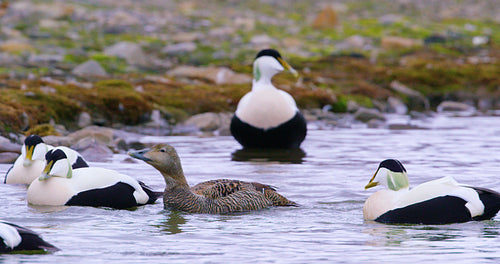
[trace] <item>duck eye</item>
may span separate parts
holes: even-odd
[[[166,152],[166,150],[164,149],[160,149],[160,152]]]

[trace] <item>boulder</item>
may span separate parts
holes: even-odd
[[[389,97],[387,101],[387,112],[392,113],[394,113],[403,115],[407,113],[408,112],[408,108],[399,98],[393,97]]]
[[[416,108],[420,108],[425,110],[429,110],[430,108],[430,101],[419,92],[410,88],[396,80],[395,80],[390,83],[390,88],[396,92],[400,93],[408,97],[408,100],[409,108],[413,109]]]
[[[77,124],[79,128],[83,128],[91,125],[92,123],[92,119],[90,114],[86,112],[83,112],[79,115]]]
[[[99,142],[103,144],[108,144],[106,145],[112,144],[114,137],[114,130],[110,128],[95,126],[89,126],[82,129],[72,133],[68,135],[72,142],[77,142],[85,138],[92,138]]]
[[[423,45],[423,41],[418,39],[407,38],[395,36],[386,36],[381,38],[381,47],[387,50],[396,49],[404,49],[422,46]]]
[[[320,29],[331,28],[337,26],[338,22],[338,16],[336,11],[329,5],[324,8],[320,12],[316,17],[313,22],[312,25],[313,28]]]
[[[464,103],[451,101],[442,101],[437,107],[437,112],[470,112],[475,110],[475,108],[474,107]]]
[[[370,109],[362,107],[360,107],[354,114],[354,118],[362,122],[367,123],[371,120],[376,119],[376,120],[385,121],[386,119],[385,117],[379,110],[375,109]]]
[[[14,163],[18,157],[19,155],[18,153],[10,152],[1,152],[0,155],[0,163],[9,164]]]
[[[89,60],[75,67],[72,71],[72,73],[78,76],[82,77],[86,77],[99,76],[104,77],[108,75],[107,73],[101,65],[97,62],[93,60]]]
[[[218,114],[209,112],[208,113],[204,113],[195,115],[191,117],[187,120],[184,123],[189,126],[194,126],[201,130],[202,131],[213,131],[217,130],[220,126],[221,124],[221,120]]]
[[[143,51],[141,46],[135,43],[130,42],[126,41],[122,41],[115,44],[104,49],[104,53],[107,55],[114,56],[125,59],[128,64],[135,65],[147,65],[147,61],[146,56]]]
[[[228,68],[224,67],[204,67],[184,66],[180,66],[167,72],[167,75],[177,77],[192,78],[201,79],[217,84],[238,84],[251,83],[252,77],[248,75],[244,74],[240,74],[233,71]]]
[[[173,55],[183,54],[193,52],[195,49],[196,51],[197,45],[193,42],[180,42],[182,43],[178,43],[166,46],[161,51],[166,54]]]
[[[21,152],[22,145],[10,142],[10,141],[8,140],[4,141],[3,139],[0,143],[0,153],[6,152],[10,152],[17,153],[18,156]]]
[[[72,145],[71,148],[79,152],[86,160],[96,162],[101,162],[104,160],[109,159],[113,156],[113,151],[105,144],[94,138],[90,137],[80,139],[77,143]]]

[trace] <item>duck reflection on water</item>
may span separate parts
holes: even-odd
[[[254,161],[275,162],[286,163],[299,164],[303,163],[306,153],[301,148],[287,149],[272,149],[250,148],[244,148],[234,151],[232,154],[232,161]]]

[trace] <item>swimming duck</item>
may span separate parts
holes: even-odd
[[[56,251],[60,249],[43,240],[38,234],[31,230],[11,223],[5,222],[0,221],[0,253],[6,253],[27,250],[33,251],[34,250],[43,250],[44,252],[51,251]]]
[[[233,136],[244,148],[298,148],[305,138],[307,131],[306,121],[298,109],[292,96],[286,92],[278,89],[272,84],[271,80],[274,75],[286,69],[296,76],[299,74],[285,61],[282,58],[278,51],[271,49],[260,50],[255,59],[253,65],[253,73],[252,90],[241,98],[238,104],[236,111],[231,120],[230,129]]]
[[[400,161],[393,159],[388,159],[381,162],[374,175],[364,189],[366,189],[381,185],[385,186],[389,189],[381,190],[370,196],[364,204],[363,213],[365,219],[385,223],[426,224],[440,224],[459,223],[474,220],[485,220],[493,218],[500,209],[500,193],[488,189],[468,186],[459,184],[450,176],[424,183],[410,190],[408,178],[406,170]]]
[[[47,152],[45,159],[47,164],[40,177],[32,182],[27,191],[27,197],[28,203],[35,205],[43,205],[58,206],[62,205],[71,206],[92,206],[97,207],[101,206],[122,209],[153,203],[162,195],[162,193],[154,192],[142,183],[128,176],[109,169],[95,167],[91,167],[72,169],[65,152],[56,148],[53,152]]]
[[[7,172],[4,181],[7,184],[30,184],[35,179],[40,176],[45,166],[45,154],[55,147],[45,144],[41,137],[37,135],[29,135],[24,141],[24,143],[21,149],[21,154],[17,159],[13,165]],[[89,166],[83,157],[76,151],[67,147],[60,146],[58,148],[65,152],[73,168],[89,167]]]
[[[274,188],[268,185],[252,182],[247,182],[236,180],[223,179],[207,181],[191,187],[188,184],[184,175],[179,157],[174,147],[167,144],[157,144],[150,149],[140,150],[142,151],[128,152],[130,156],[144,161],[160,171],[166,181],[166,186],[163,197],[164,208],[171,209],[193,213],[206,213],[213,214],[246,211],[262,209],[272,206],[296,206],[297,204],[278,194]]]

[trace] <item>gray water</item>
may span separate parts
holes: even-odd
[[[0,262],[25,263],[258,263],[375,263],[395,261],[410,263],[422,262],[459,263],[500,263],[500,215],[489,221],[444,225],[388,225],[363,221],[362,208],[364,200],[376,190],[363,190],[364,185],[370,180],[381,159],[396,158],[402,161],[408,171],[411,185],[449,175],[462,183],[485,187],[500,191],[500,117],[452,117],[438,116],[419,123],[428,129],[410,130],[369,129],[361,125],[348,128],[330,128],[311,123],[308,135],[302,146],[305,156],[298,162],[283,162],[255,159],[248,161],[234,161],[231,154],[241,147],[230,137],[205,137],[187,136],[142,138],[143,143],[167,142],[176,147],[181,157],[187,180],[191,185],[208,179],[229,178],[262,182],[276,186],[282,194],[302,205],[297,208],[275,208],[252,212],[224,215],[186,214],[163,209],[162,201],[132,210],[115,210],[85,207],[34,207],[27,205],[24,186],[0,185],[2,219],[28,227],[38,232],[48,241],[62,250],[55,253],[43,255],[0,255]],[[115,155],[111,161],[90,165],[114,169],[143,181],[158,191],[164,188],[163,179],[156,170],[142,162],[133,163],[125,162],[126,155]],[[0,163],[0,175],[4,175],[10,165]]]

